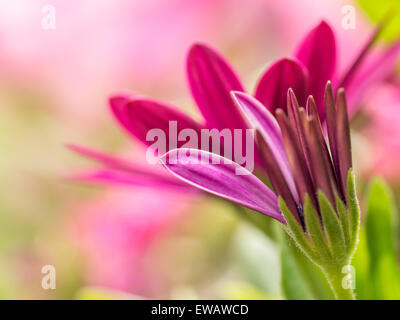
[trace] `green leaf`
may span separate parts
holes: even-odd
[[[391,255],[387,254],[383,254],[380,258],[376,265],[376,269],[374,273],[374,291],[376,295],[376,299],[389,300],[396,299],[396,300],[400,299],[400,280],[398,264],[396,259]]]
[[[389,188],[383,180],[378,178],[372,181],[369,187],[367,199],[366,227],[368,236],[368,244],[371,256],[376,257],[383,253],[395,253],[395,248],[394,244],[395,236],[395,219],[396,215],[394,207],[393,196]]]
[[[339,217],[339,219],[341,223],[344,235],[346,246],[348,249],[350,246],[350,238],[349,219],[347,209],[345,205],[341,199],[336,195],[335,196],[336,207]]]
[[[366,13],[373,22],[378,23],[389,14],[390,19],[384,29],[381,36],[385,39],[390,41],[397,39],[400,35],[400,27],[399,29],[400,21],[400,1],[386,0],[378,0],[380,1],[372,0],[357,0],[360,6]]]
[[[361,228],[359,236],[359,242],[351,263],[354,267],[356,271],[356,285],[355,292],[357,300],[367,300],[373,298],[372,294],[373,288],[371,281],[370,266],[370,260],[367,243],[366,234],[365,228]]]
[[[396,226],[395,222],[396,214],[392,193],[390,189],[382,179],[375,179],[370,185],[367,200],[366,228],[367,236],[367,241],[370,257],[370,272],[373,279],[374,291],[374,299],[400,299],[400,272],[397,260],[395,245],[395,232]]]
[[[344,235],[341,224],[337,215],[335,211],[332,207],[329,201],[324,194],[320,191],[318,191],[318,199],[323,223],[333,258],[333,261],[339,265],[346,262],[347,254],[347,250],[345,242]]]

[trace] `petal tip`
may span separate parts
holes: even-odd
[[[318,25],[317,28],[323,28],[332,30],[332,28],[328,22],[326,20],[322,19]]]
[[[251,99],[251,96],[250,96],[244,92],[235,90],[233,90],[229,92],[231,96],[235,102],[239,102],[239,101],[250,97]]]
[[[111,95],[108,99],[108,103],[111,108],[114,109],[120,108],[124,103],[130,100],[130,98],[128,95],[122,94],[114,94],[116,95]]]
[[[337,95],[340,96],[345,95],[345,89],[341,87],[341,89],[340,87],[337,91]]]
[[[275,112],[276,116],[279,117],[285,116],[285,113],[281,108],[277,108]]]
[[[287,93],[290,98],[293,99],[295,98],[295,94],[293,89],[291,88],[289,88]]]
[[[204,43],[200,42],[194,42],[190,47],[187,54],[188,60],[189,60],[194,57],[203,54],[209,54],[210,52],[214,52],[214,50],[208,45]]]
[[[76,154],[84,155],[90,152],[89,149],[86,148],[72,143],[65,143],[64,146],[66,148],[73,152],[78,153]]]

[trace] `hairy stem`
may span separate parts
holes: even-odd
[[[334,293],[336,299],[339,300],[356,300],[356,298],[353,290],[350,286],[345,284],[345,274],[342,273],[340,268],[333,268],[329,270],[323,270]]]

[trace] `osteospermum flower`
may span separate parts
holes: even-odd
[[[253,174],[249,172],[245,175],[237,175],[239,165],[218,155],[195,149],[175,149],[164,155],[161,160],[165,167],[179,178],[196,187],[262,213],[283,223],[288,233],[306,255],[324,271],[337,297],[341,299],[353,298],[352,291],[343,289],[341,283],[341,273],[342,267],[349,264],[357,242],[359,225],[359,213],[352,171],[350,136],[346,102],[344,90],[338,90],[336,103],[330,83],[327,84],[324,100],[329,146],[326,143],[317,107],[312,96],[308,98],[306,108],[300,107],[292,90],[288,90],[287,103],[287,114],[281,109],[276,109],[276,118],[256,99],[244,93],[236,92],[232,93],[233,99],[248,121],[257,132],[256,140],[265,165],[265,171],[271,183],[273,191]],[[245,168],[240,168],[243,173]]]
[[[189,127],[199,133],[202,128],[215,129],[247,129],[246,123],[230,98],[230,91],[246,91],[236,73],[223,56],[213,49],[203,44],[194,44],[189,51],[186,62],[188,83],[193,97],[205,120],[199,122],[182,113],[179,109],[162,102],[136,95],[118,95],[110,98],[110,107],[119,124],[136,140],[148,146],[154,143],[145,139],[150,129],[158,128],[165,132],[169,142],[169,121],[176,121],[178,132]],[[312,94],[315,98],[321,122],[325,117],[322,106],[324,86],[327,80],[334,79],[334,87],[343,84],[350,95],[348,97],[352,102],[351,106],[355,106],[361,88],[365,89],[370,85],[385,78],[394,65],[400,48],[400,43],[377,55],[363,66],[362,62],[370,50],[379,30],[375,31],[346,73],[340,76],[336,70],[336,41],[332,28],[324,21],[310,31],[300,43],[293,57],[281,59],[270,66],[260,78],[253,94],[272,113],[278,108],[286,110],[286,93],[289,88],[293,88],[301,105],[305,105],[307,95]],[[104,168],[94,170],[77,176],[79,180],[99,182],[157,186],[182,186],[181,182],[167,177],[154,166],[150,168],[82,147],[70,146],[75,152],[98,161]],[[186,142],[178,140],[177,147],[181,147]],[[260,164],[258,153],[256,152],[256,164]],[[167,145],[167,151],[176,147]]]

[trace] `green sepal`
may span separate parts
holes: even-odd
[[[282,214],[283,214],[287,224],[285,228],[287,232],[292,238],[297,245],[311,260],[316,261],[318,256],[317,255],[312,248],[310,241],[307,237],[302,227],[295,218],[280,195],[278,201]]]
[[[318,207],[318,211],[313,205],[308,195],[306,195],[303,209],[305,226],[304,227],[298,222],[285,203],[283,199],[279,196],[279,205],[287,224],[285,228],[290,237],[292,238],[300,250],[313,262],[320,267],[327,278],[337,299],[354,299],[353,291],[349,288],[342,288],[342,281],[343,276],[342,271],[344,266],[350,263],[355,248],[357,244],[360,224],[359,220],[360,216],[359,207],[356,195],[353,172],[349,169],[346,194],[346,204],[338,197],[335,198],[335,203],[332,205],[322,191],[317,191]]]
[[[348,173],[347,184],[346,201],[347,199],[348,216],[350,235],[348,250],[350,257],[354,252],[356,248],[358,240],[359,235],[360,223],[360,213],[359,204],[357,198],[355,183],[354,174],[351,168]]]
[[[349,221],[349,217],[346,206],[343,201],[342,201],[338,195],[335,195],[335,199],[337,214],[338,212],[340,222],[342,226],[343,231],[346,245],[347,251],[350,246],[350,236]]]
[[[307,193],[305,198],[304,209],[304,214],[306,229],[309,236],[312,242],[315,251],[318,252],[318,264],[330,261],[332,257],[331,256],[327,243],[326,235],[324,233],[321,221],[319,216],[313,206],[310,198]]]
[[[335,211],[329,201],[323,193],[322,191],[318,191],[318,198],[322,220],[327,238],[329,247],[332,253],[333,261],[339,264],[346,262],[347,253],[344,235],[340,221]]]

